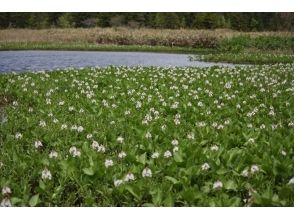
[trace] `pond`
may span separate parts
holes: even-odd
[[[74,51],[0,51],[0,73],[32,71],[46,70],[59,69],[71,67],[79,68],[82,67],[103,67],[111,65],[118,66],[152,66],[169,67],[180,66],[207,67],[217,65],[234,66],[231,64],[196,61],[190,61],[189,55],[185,54],[152,53],[148,52],[96,52]]]

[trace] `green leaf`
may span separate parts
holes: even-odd
[[[152,201],[154,205],[159,206],[161,205],[162,199],[162,191],[159,189],[158,189],[150,194],[152,194]]]
[[[227,170],[223,168],[220,169],[215,172],[219,175],[222,175],[228,173],[228,170]]]
[[[45,166],[49,166],[49,160],[47,159],[42,159],[41,163]]]
[[[175,153],[174,156],[174,160],[178,163],[179,163],[183,162],[183,158],[182,157],[179,153]]]
[[[142,163],[144,166],[146,164],[147,156],[145,152],[144,154],[143,154],[139,156],[137,156],[137,162]]]
[[[92,156],[89,156],[89,161],[90,167],[94,166],[94,162]]]
[[[208,140],[203,140],[200,142],[200,146],[203,146],[207,144],[208,142]]]
[[[39,182],[39,187],[43,190],[47,189],[46,188],[46,187],[45,183],[41,180]]]
[[[94,171],[92,167],[88,168],[84,168],[83,171],[86,175],[93,176],[95,172]]]
[[[29,204],[31,207],[35,207],[38,203],[39,198],[39,194],[35,194],[37,195],[32,196],[30,200],[29,199]]]
[[[145,203],[141,206],[144,207],[155,207],[154,204],[150,203]]]
[[[12,197],[11,200],[12,205],[15,205],[21,202],[23,200],[21,199],[16,197]]]
[[[166,179],[170,181],[174,184],[177,184],[179,181],[178,180],[174,178],[169,176],[165,176]]]
[[[169,207],[173,207],[174,205],[174,200],[172,196],[170,195],[172,194],[168,194],[168,195],[164,201],[163,200],[163,205]]]
[[[232,190],[236,191],[237,189],[237,185],[234,181],[230,180],[228,181],[224,184],[224,188],[228,190]]]
[[[125,189],[133,195],[136,199],[140,200],[140,195],[139,197],[138,193],[135,192],[133,187],[131,186],[125,186]]]

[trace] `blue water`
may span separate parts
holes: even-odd
[[[205,67],[217,65],[233,66],[230,64],[223,64],[210,62],[194,61],[189,61],[189,55],[183,54],[152,53],[142,52],[95,52],[73,51],[0,51],[0,73],[34,71],[60,69],[71,67],[79,68],[80,67],[103,67],[111,65],[118,66],[149,66],[172,67],[177,66],[182,67],[182,66]]]

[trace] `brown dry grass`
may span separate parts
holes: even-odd
[[[207,39],[211,41],[212,39],[217,40],[224,38],[229,38],[240,35],[261,36],[286,36],[293,35],[293,33],[287,32],[252,32],[244,33],[225,29],[211,30],[193,30],[181,29],[177,30],[141,29],[115,28],[88,28],[90,29],[80,28],[76,29],[70,28],[72,29],[43,29],[39,30],[23,29],[10,29],[0,30],[0,43],[15,42],[28,42],[65,43],[73,43],[77,42],[82,43],[92,43],[107,44],[111,43],[118,44],[158,45],[162,45],[171,44],[177,46],[189,45],[193,41],[199,41]]]

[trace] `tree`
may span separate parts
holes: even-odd
[[[57,26],[63,28],[68,28],[72,27],[72,18],[70,13],[65,13],[59,17],[57,22]]]

